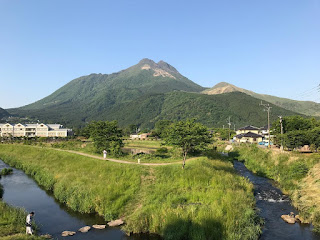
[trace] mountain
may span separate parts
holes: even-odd
[[[180,74],[172,65],[162,61],[156,63],[149,59],[142,59],[139,63],[129,68],[113,74],[92,74],[75,79],[48,96],[34,103],[18,108],[8,110],[12,115],[50,123],[58,122],[69,127],[80,127],[93,120],[117,120],[121,126],[136,124],[143,128],[151,128],[160,119],[176,120],[194,118],[208,126],[221,126],[226,125],[226,119],[231,116],[232,121],[237,127],[250,124],[260,126],[266,125],[266,114],[259,105],[260,100],[236,88],[222,83],[219,87],[230,93],[212,95],[204,94],[208,91]],[[276,120],[278,115],[294,115],[298,113],[273,105],[271,120]]]
[[[116,73],[110,74],[91,74],[87,76],[83,76],[73,80],[50,95],[36,102],[17,109],[9,109],[8,111],[12,114],[34,118],[49,121],[57,121],[67,123],[71,122],[76,125],[83,125],[84,123],[93,119],[100,119],[104,116],[109,114],[111,110],[117,109],[121,106],[144,96],[169,92],[176,91],[199,92],[205,89],[182,75],[171,65],[163,61],[156,63],[149,59],[142,59],[138,64]]]
[[[5,110],[1,108],[0,109],[0,120],[3,118],[8,117],[10,114]]]
[[[268,102],[272,103],[275,105],[291,111],[299,113],[310,116],[320,116],[320,104],[310,101],[300,101],[283,98],[278,97],[264,94],[259,94],[252,91],[246,90],[225,82],[220,82],[212,88],[204,90],[202,93],[210,95],[211,95],[234,92],[241,92],[262,100]]]
[[[200,122],[208,126],[224,127],[223,125],[227,126],[227,119],[230,115],[232,123],[238,127],[251,124],[258,126],[263,126],[267,125],[267,114],[259,104],[260,100],[246,94],[239,92],[234,92],[216,95],[206,95],[197,93],[179,92],[168,92],[170,93],[159,94],[143,97],[121,107],[121,111],[114,109],[111,115],[119,121],[120,125],[125,126],[131,124],[142,124],[143,127],[152,127],[157,121],[162,119],[175,120],[184,120],[188,118],[195,118]],[[284,109],[275,105],[271,104],[272,108],[271,121],[277,120],[279,115],[287,116],[292,115],[297,115],[297,113]],[[111,117],[106,116],[106,119],[112,120]]]

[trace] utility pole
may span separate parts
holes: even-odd
[[[264,104],[261,100],[261,103],[259,105],[264,107],[264,111],[267,111],[268,115],[268,148],[270,148],[270,115],[271,109],[272,107],[268,104]]]
[[[283,150],[283,121],[282,116],[279,116],[280,121],[279,119],[280,123],[281,135],[281,148],[279,149]]]
[[[228,137],[228,141],[230,141],[230,135],[231,121],[231,117],[229,116],[227,123],[229,127]]]

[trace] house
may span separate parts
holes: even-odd
[[[3,124],[0,124],[0,137],[65,137],[73,135],[73,133],[71,129],[63,128],[63,126],[59,124],[43,124],[45,123],[38,124],[40,123],[34,124],[20,124],[22,123],[14,124],[7,123]]]
[[[131,134],[130,137],[131,140],[139,139],[140,140],[144,140],[148,138],[150,134],[151,133],[144,133],[140,134]]]
[[[249,125],[244,127],[243,127],[237,130],[236,133],[237,135],[240,134],[251,132],[256,134],[260,134],[260,128]]]
[[[263,139],[263,135],[260,134],[260,128],[249,125],[247,126],[246,126],[237,130],[236,133],[237,135],[233,138],[235,142],[244,143],[258,143],[262,141]]]

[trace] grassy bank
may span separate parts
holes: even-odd
[[[261,149],[254,145],[238,147],[235,151],[235,154],[239,160],[244,161],[247,168],[259,175],[270,178],[276,181],[285,193],[289,194],[295,207],[298,209],[305,220],[313,223],[316,231],[320,231],[320,154],[305,154],[290,152],[281,152],[277,150],[273,150]]]
[[[25,233],[25,220],[27,213],[22,209],[12,207],[0,200],[0,239],[3,240],[32,240],[30,239],[39,240],[44,239],[44,238],[36,236],[27,236]]]
[[[114,163],[45,148],[37,148],[30,146],[1,144],[0,149],[0,158],[12,166],[22,169],[47,190],[51,190],[56,198],[74,210],[85,213],[97,212],[107,220],[124,217],[126,224],[123,229],[128,232],[152,232],[160,234],[166,239],[257,239],[260,232],[259,220],[253,209],[255,203],[252,192],[252,185],[246,180],[235,173],[231,163],[220,160],[211,160],[203,157],[188,163],[184,171],[179,164],[175,165],[152,167]]]

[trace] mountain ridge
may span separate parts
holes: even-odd
[[[255,92],[235,86],[235,85],[225,82],[221,82],[210,88],[205,90],[201,93],[210,95],[227,93],[232,92],[242,92],[249,95],[262,100],[269,102],[285,109],[303,114],[309,116],[320,116],[320,104],[315,102],[309,101],[302,101],[285,98],[264,94],[255,93]]]

